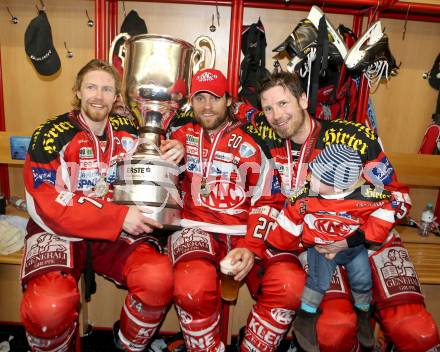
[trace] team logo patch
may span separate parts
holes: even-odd
[[[252,156],[256,153],[256,149],[250,144],[246,142],[244,142],[240,145],[239,152],[240,156],[244,158],[248,158]]]
[[[214,180],[207,183],[210,190],[209,196],[203,197],[199,197],[199,200],[202,205],[207,207],[215,211],[224,212],[232,210],[238,207],[244,203],[246,199],[246,194],[243,188],[239,185],[233,182],[226,180]]]
[[[93,148],[89,147],[81,147],[79,151],[79,155],[80,159],[89,159],[94,158],[94,155]]]
[[[310,228],[326,236],[327,238],[337,240],[341,239],[341,237],[347,237],[356,230],[359,226],[359,221],[356,219],[350,219],[339,214],[331,215],[333,214],[317,214],[316,216],[312,214],[307,214],[304,219],[305,223],[307,223]]]
[[[122,137],[121,139],[121,143],[124,150],[127,152],[131,151],[133,149],[135,142],[133,138],[127,137]]]
[[[378,273],[386,297],[393,297],[402,294],[422,294],[419,281],[413,264],[410,259],[407,250],[402,247],[392,247],[384,249],[380,254],[372,256],[374,265]]]
[[[209,234],[199,229],[195,228],[186,228],[182,230],[175,232],[170,238],[170,246],[173,263],[175,263],[187,256],[191,256],[196,253],[200,256],[209,257],[213,258],[214,253]]]
[[[216,80],[218,77],[218,75],[214,73],[210,72],[205,72],[196,77],[196,80],[200,82],[207,82]]]
[[[384,157],[371,169],[369,173],[368,173],[371,179],[373,184],[385,185],[389,184],[392,180],[392,176],[394,175],[394,170],[390,162],[387,157]]]
[[[41,184],[46,182],[49,183],[53,185],[55,184],[56,176],[56,172],[57,171],[48,169],[42,168],[32,168],[32,171],[34,183],[34,188],[38,188]]]
[[[271,315],[274,320],[281,324],[286,325],[290,324],[291,323],[293,319],[294,311],[280,308],[273,308],[275,309],[271,309]]]
[[[44,232],[30,236],[26,242],[26,247],[25,251],[26,255],[23,261],[22,274],[23,279],[28,276],[31,275],[39,270],[45,269],[50,267],[65,268],[72,268],[72,262],[71,243],[68,241],[58,236]]]

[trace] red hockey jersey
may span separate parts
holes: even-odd
[[[26,158],[24,169],[24,178],[28,211],[32,220],[44,231],[62,236],[79,239],[84,238],[111,240],[116,240],[121,230],[128,208],[122,205],[116,205],[111,202],[111,189],[104,199],[94,198],[91,193],[99,177],[97,158],[94,143],[89,137],[86,131],[81,128],[77,118],[77,112],[70,112],[49,120],[39,126],[33,134]],[[110,117],[110,123],[113,130],[113,143],[106,143],[106,136],[99,141],[102,152],[103,170],[108,170],[106,174],[106,182],[112,184],[116,179],[116,162],[135,147],[137,131],[136,126],[127,118],[118,116]],[[113,144],[113,150],[109,149]]]
[[[270,232],[267,238],[267,243],[276,249],[284,251],[296,251],[302,248],[317,245],[325,245],[345,239],[355,234],[358,229],[364,233],[366,243],[370,243],[378,245],[384,242],[395,222],[395,211],[391,204],[391,193],[385,190],[380,191],[371,185],[365,184],[350,192],[342,193],[329,196],[315,195],[311,194],[307,185],[297,199],[291,202],[286,202],[287,206],[281,211],[274,230]]]
[[[267,154],[263,150],[246,132],[246,128],[242,121],[234,121],[226,128],[213,149],[215,142],[215,136],[210,136],[204,131],[200,141],[202,128],[193,118],[193,111],[189,111],[176,114],[170,126],[169,131],[170,138],[178,140],[184,144],[185,150],[185,171],[183,175],[182,188],[184,206],[182,214],[182,227],[198,227],[206,231],[232,235],[245,235],[249,214],[254,209],[259,208],[264,205],[265,196],[270,195],[271,191],[264,188],[263,180],[270,178],[273,173],[273,167],[267,158]],[[201,195],[202,174],[209,165],[209,174],[206,181],[210,192],[208,196]]]
[[[382,186],[392,194],[391,204],[395,211],[397,220],[403,218],[409,210],[411,206],[408,187],[398,182],[395,171],[386,155],[376,134],[363,124],[344,120],[320,121],[314,120],[311,135],[315,138],[313,143],[309,140],[301,146],[290,141],[284,140],[277,136],[267,121],[263,113],[258,111],[251,107],[241,105],[238,110],[240,117],[247,120],[251,123],[246,127],[247,132],[261,145],[265,144],[275,165],[275,173],[273,178],[262,182],[271,184],[273,202],[270,206],[276,210],[282,209],[285,198],[290,195],[290,191],[296,184],[298,174],[305,175],[308,169],[308,165],[326,145],[334,143],[347,145],[358,151],[363,163],[363,177],[372,184]],[[263,221],[261,217],[257,221],[249,220],[246,239],[243,245],[257,254],[262,252],[261,243],[258,239],[261,233],[268,233],[274,225],[273,219],[267,218]]]

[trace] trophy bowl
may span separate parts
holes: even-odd
[[[142,206],[148,209],[145,214],[163,224],[165,229],[175,229],[180,227],[181,196],[177,186],[179,173],[179,167],[160,158],[159,145],[165,134],[169,121],[185,99],[193,73],[201,68],[214,66],[215,50],[212,40],[207,37],[198,37],[193,45],[183,40],[157,34],[144,34],[131,37],[126,33],[120,33],[113,41],[108,57],[112,58],[115,44],[121,37],[126,40],[120,47],[118,55],[121,59],[124,70],[122,82],[122,96],[139,125],[139,141],[135,153],[117,164],[118,179],[114,184],[113,198],[115,203]],[[205,53],[210,52],[210,61],[206,64]],[[207,43],[203,49],[201,43]]]

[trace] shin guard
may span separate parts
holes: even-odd
[[[140,300],[136,299],[133,295],[129,293],[126,298],[122,310],[120,320],[120,329],[118,333],[119,342],[129,351],[143,351],[156,331],[161,322],[165,312],[165,308],[155,308],[144,305]]]

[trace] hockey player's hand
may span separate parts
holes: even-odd
[[[184,155],[184,148],[183,144],[179,141],[170,139],[172,140],[162,140],[160,146],[161,158],[169,162],[175,163],[176,165],[179,164],[182,159]]]
[[[343,250],[347,249],[348,247],[347,241],[345,239],[343,240],[337,241],[331,244],[325,245],[316,245],[315,248],[319,253],[324,254],[327,259],[333,259],[336,254]],[[330,255],[335,254],[332,256]]]
[[[324,255],[326,259],[330,260],[334,259],[334,258],[336,255],[336,253],[327,253]]]
[[[149,233],[153,232],[154,228],[163,228],[162,224],[148,217],[145,213],[147,213],[149,209],[141,209],[137,206],[133,205],[129,206],[129,210],[126,216],[122,227],[124,231],[134,236],[138,236],[144,233]]]
[[[225,258],[229,258],[231,262],[231,265],[235,265],[237,262],[236,271],[236,275],[234,276],[234,280],[239,281],[243,280],[247,275],[252,268],[254,263],[254,253],[249,250],[245,248],[235,248],[228,253]]]

